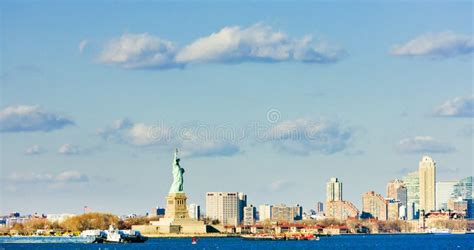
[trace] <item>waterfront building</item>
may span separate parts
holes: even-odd
[[[465,199],[466,202],[467,200],[467,205],[466,218],[470,219],[474,219],[474,200],[472,199]]]
[[[400,205],[399,210],[399,218],[403,220],[407,220],[407,206],[403,205]]]
[[[258,209],[259,217],[259,221],[271,220],[272,216],[272,205],[266,204],[262,205],[260,205]]]
[[[244,217],[243,210],[247,205],[247,195],[239,192],[238,194],[239,204],[239,223],[241,223],[242,222]]]
[[[388,200],[387,201],[387,220],[397,220],[401,218],[403,218],[400,213],[400,209],[402,205],[400,201],[394,199],[390,199]]]
[[[326,201],[327,203],[331,201],[338,201],[343,200],[342,197],[342,182],[339,182],[338,178],[333,177],[332,179],[331,177],[329,182],[327,182],[326,189]]]
[[[296,213],[295,215],[296,210],[295,207],[289,207],[284,204],[277,204],[272,207],[272,220],[274,221],[278,221],[293,222],[295,218]]]
[[[418,170],[414,172],[408,173],[407,175],[403,177],[403,181],[407,190],[407,219],[409,220],[413,220],[418,218],[419,212],[419,177]]]
[[[251,225],[255,224],[256,218],[256,207],[252,206],[254,205],[249,205],[244,208],[244,212],[243,213],[244,215],[243,220],[243,224],[246,225]]]
[[[316,205],[316,213],[320,213],[324,211],[324,207],[323,202],[317,202]]]
[[[193,219],[200,220],[200,205],[193,203],[188,206],[189,218]]]
[[[303,212],[303,207],[301,205],[297,204],[293,207],[292,206],[293,212],[294,220],[302,220]]]
[[[359,215],[359,211],[356,207],[355,205],[348,201],[330,201],[326,206],[326,215],[327,217],[336,219],[341,220],[345,220],[348,218],[357,218]]]
[[[362,211],[362,217],[365,218],[376,218],[383,221],[387,220],[388,215],[387,206],[387,202],[382,195],[378,194],[373,191],[369,191],[371,192],[364,193],[362,197],[363,208]]]
[[[448,203],[449,199],[453,197],[454,186],[459,182],[455,181],[438,181],[440,182],[436,182],[436,210],[447,210],[448,208]]]
[[[223,225],[238,225],[243,217],[243,213],[244,203],[246,206],[246,200],[247,198],[245,194],[237,192],[206,192],[206,216],[212,219],[216,219],[220,221]]]
[[[470,201],[466,199],[462,199],[462,197],[457,197],[459,198],[451,198],[448,202],[448,210],[458,213],[462,214],[465,216],[467,215],[468,209],[468,201]]]
[[[431,157],[427,156],[423,156],[419,164],[419,181],[420,203],[420,210],[425,210],[425,213],[435,210],[436,206],[436,185],[435,187],[436,179],[436,163]]]

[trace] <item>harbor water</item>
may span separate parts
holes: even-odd
[[[192,244],[191,238],[150,238],[146,243],[126,244],[92,244],[70,243],[70,239],[64,238],[63,243],[59,238],[54,239],[53,243],[44,243],[49,241],[43,237],[43,243],[28,243],[24,240],[19,241],[8,237],[0,237],[0,250],[20,249],[31,250],[77,249],[92,250],[141,249],[145,250],[154,249],[381,249],[470,249],[474,249],[474,234],[447,234],[443,235],[429,234],[395,234],[391,235],[346,235],[327,237],[322,237],[316,241],[261,241],[247,240],[240,238],[198,238],[197,244]]]

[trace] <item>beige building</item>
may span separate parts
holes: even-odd
[[[407,191],[405,185],[403,181],[399,179],[397,179],[390,181],[387,185],[387,198],[389,198],[401,201],[402,203],[406,204],[407,195]]]
[[[387,202],[382,195],[378,194],[373,191],[369,191],[371,192],[364,193],[362,197],[363,209],[362,208],[363,217],[368,218],[376,218],[380,220],[384,221],[388,219],[388,215]]]
[[[327,182],[326,189],[326,202],[328,203],[332,201],[342,201],[342,182],[340,182],[339,183],[338,178],[333,177],[332,179],[331,177],[329,182]]]
[[[284,204],[277,204],[272,207],[272,212],[271,210],[272,216],[272,220],[277,221],[293,222],[294,220],[295,214],[295,210],[293,207],[289,207]]]
[[[427,156],[423,156],[419,164],[419,181],[420,203],[420,210],[425,210],[425,213],[435,210],[436,206],[436,163],[431,157]]]
[[[331,201],[327,203],[326,208],[326,216],[330,218],[338,219],[339,220],[345,220],[350,217],[355,218],[359,217],[359,211],[355,206],[355,205],[348,201]]]
[[[256,207],[252,206],[254,205],[248,205],[250,206],[246,206],[243,211],[244,214],[243,219],[243,224],[246,225],[251,225],[255,224],[256,218]]]
[[[246,195],[242,193],[236,192],[207,192],[206,195],[206,216],[212,219],[216,219],[220,221],[223,225],[236,225],[240,224],[243,218],[243,210],[246,205]]]
[[[390,220],[398,220],[400,217],[400,212],[401,202],[397,200],[389,200],[387,204],[387,219]]]
[[[271,220],[272,216],[272,207],[274,206],[267,204],[263,204],[265,205],[260,205],[258,211],[259,217],[259,221],[270,220]]]

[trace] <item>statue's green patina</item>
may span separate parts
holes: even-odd
[[[176,149],[174,156],[172,173],[173,175],[173,182],[170,188],[169,193],[182,193],[184,192],[183,185],[184,180],[183,179],[183,175],[185,171],[179,164],[180,160],[177,155],[178,155],[178,149]]]

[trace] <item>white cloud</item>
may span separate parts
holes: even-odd
[[[176,46],[171,42],[145,33],[143,34],[123,34],[120,38],[112,40],[106,45],[99,58],[101,62],[108,64],[112,64],[120,66],[124,68],[160,68],[179,67],[174,61],[174,57],[176,52]]]
[[[62,128],[69,125],[73,125],[75,123],[73,121],[58,114],[53,113],[42,110],[39,106],[17,105],[19,106],[10,106],[3,109],[0,113],[0,131],[5,132],[19,132],[40,131],[44,131],[46,132]]]
[[[48,183],[52,184],[61,183],[71,183],[88,182],[90,178],[86,175],[82,174],[79,171],[73,170],[69,171],[65,171],[58,174],[44,173],[34,173],[36,172],[22,173],[14,172],[7,177],[7,180],[14,183],[29,183],[33,184],[38,183]]]
[[[434,113],[436,116],[453,117],[474,117],[474,96],[469,96],[471,97],[457,97],[447,101],[435,109]]]
[[[227,156],[231,156],[240,153],[241,151],[238,145],[227,141],[219,140],[207,137],[202,138],[198,136],[190,131],[187,131],[184,135],[180,137],[178,143],[182,148],[182,152],[183,156],[188,157],[206,157]]]
[[[164,143],[169,142],[172,136],[171,131],[168,127],[160,126],[149,125],[142,123],[134,123],[128,130],[125,134],[125,139],[131,144],[139,146],[146,146],[155,144],[160,143]]]
[[[217,32],[205,37],[200,38],[180,50],[176,57],[177,62],[188,63],[213,62],[227,62],[229,63],[251,61],[276,62],[287,61],[297,61],[309,63],[327,63],[334,62],[340,59],[341,54],[341,50],[332,49],[322,43],[315,42],[312,37],[308,36],[298,39],[289,38],[288,35],[282,32],[273,30],[269,27],[261,24],[257,24],[246,28],[242,28],[238,26],[226,27]]]
[[[421,35],[404,44],[394,46],[390,52],[393,55],[400,56],[421,57],[442,58],[446,58],[471,54],[474,50],[474,40],[472,36],[468,35],[458,34],[451,32],[444,32],[440,33],[429,33]]]
[[[271,182],[269,186],[269,190],[273,192],[277,192],[290,189],[290,188],[294,187],[296,183],[294,181],[284,180],[278,180]]]
[[[352,136],[352,130],[341,127],[338,123],[323,120],[319,121],[315,121],[304,119],[296,119],[298,120],[287,121],[279,123],[265,133],[263,140],[272,142],[279,150],[285,151],[291,153],[303,155],[307,155],[313,152],[318,152],[324,154],[331,154],[342,151],[346,149]]]
[[[24,153],[26,154],[24,155],[37,155],[42,154],[46,152],[46,150],[45,150],[38,145],[34,145],[26,149]]]
[[[55,177],[55,180],[59,182],[87,182],[89,181],[89,177],[85,175],[80,173],[79,171],[73,170],[72,171],[68,171],[62,172]]]
[[[64,155],[76,155],[81,154],[82,151],[78,146],[70,144],[64,144],[58,149],[58,153]]]
[[[79,52],[82,54],[87,46],[88,46],[89,42],[89,41],[85,39],[83,40],[79,43],[78,48]]]
[[[100,136],[105,140],[117,143],[122,143],[129,144],[135,146],[139,146],[164,145],[171,142],[173,140],[173,136],[170,128],[162,124],[154,125],[150,125],[143,123],[134,123],[127,119],[121,119],[113,122],[112,125],[97,130],[96,134]]]
[[[125,34],[120,37],[109,42],[105,47],[100,56],[100,62],[117,65],[124,68],[154,68],[159,69],[181,67],[193,63],[230,63],[253,62],[277,62],[294,61],[306,63],[331,63],[340,60],[345,54],[344,50],[329,45],[325,42],[313,39],[310,35],[302,38],[291,38],[285,33],[278,31],[274,31],[271,27],[259,24],[244,28],[236,26],[225,27],[218,31],[207,36],[200,38],[181,48],[173,42],[147,34]]]
[[[164,147],[170,150],[175,147],[179,147],[184,157],[201,157],[230,156],[239,153],[240,149],[237,145],[218,138],[211,138],[207,136],[200,137],[195,134],[194,128],[187,128],[175,129],[162,123],[155,125],[151,125],[143,123],[134,123],[127,119],[121,119],[116,121],[111,125],[97,130],[97,134],[107,141],[117,143],[122,143],[134,146],[157,146]]]
[[[448,153],[452,152],[456,149],[449,144],[443,143],[430,136],[416,136],[412,138],[407,138],[400,140],[396,148],[398,152],[403,153]]]

